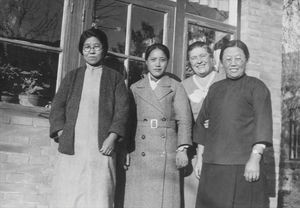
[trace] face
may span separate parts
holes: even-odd
[[[93,66],[99,64],[103,57],[103,53],[102,46],[101,42],[95,37],[91,37],[87,39],[86,40],[83,45],[83,56],[86,62],[91,65]]]
[[[146,60],[146,64],[149,71],[152,76],[156,78],[160,78],[164,73],[166,69],[168,64],[168,60],[165,54],[162,50],[156,48],[150,53],[148,59]]]
[[[237,79],[245,74],[246,67],[247,61],[244,53],[243,50],[237,47],[230,47],[226,49],[225,48],[222,59],[222,63],[227,77],[231,79]]]
[[[189,63],[191,67],[196,74],[201,77],[204,77],[208,75],[213,69],[213,59],[209,54],[205,48],[199,47],[197,47],[189,51]]]

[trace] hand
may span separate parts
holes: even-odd
[[[102,154],[107,156],[111,155],[111,154],[115,147],[115,143],[116,137],[112,136],[111,137],[111,133],[104,141],[101,149],[100,150],[100,151]]]
[[[203,124],[203,126],[207,129],[209,126],[209,120],[205,120]]]
[[[130,162],[131,158],[129,153],[127,153],[125,158],[124,165],[123,166],[125,170],[129,170],[128,169],[130,165]]]
[[[188,150],[184,149],[183,151],[178,151],[176,154],[176,165],[178,169],[181,168],[182,168],[188,165],[188,159],[186,151]]]
[[[200,179],[202,167],[203,162],[202,157],[203,156],[197,156],[197,160],[194,168],[194,172],[197,179]]]
[[[57,132],[57,136],[60,137],[62,135],[63,131],[64,130],[60,130]]]
[[[260,165],[261,155],[259,154],[251,153],[250,157],[248,161],[245,166],[244,176],[246,181],[250,182],[254,182],[258,180],[260,176]]]

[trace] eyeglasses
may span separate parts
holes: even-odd
[[[236,64],[240,64],[244,63],[244,59],[243,58],[238,56],[236,57],[228,57],[230,56],[226,57],[223,59],[223,62],[225,62],[225,64],[230,64],[235,63]]]
[[[92,49],[96,51],[101,51],[102,49],[102,45],[98,44],[96,44],[92,46],[90,45],[84,45],[83,47],[83,51],[86,52],[90,52],[91,50]]]

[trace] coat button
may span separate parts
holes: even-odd
[[[166,138],[165,135],[162,135],[161,138]]]
[[[144,157],[146,155],[145,152],[143,152],[140,154]]]
[[[146,119],[143,119],[144,122],[148,121],[148,119],[144,118]]]
[[[147,137],[144,135],[142,135],[141,138],[144,139]]]
[[[160,120],[165,121],[166,121],[166,118],[165,117]]]

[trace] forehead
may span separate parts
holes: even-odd
[[[85,44],[95,44],[97,43],[101,44],[101,42],[97,39],[99,38],[94,37],[90,37],[86,39],[84,43]]]
[[[224,56],[240,56],[245,57],[244,51],[238,47],[230,47],[226,48],[224,52]]]
[[[190,52],[189,50],[189,55],[192,56],[203,54],[208,54],[207,49],[206,49],[202,47],[197,47],[193,48]]]
[[[166,57],[166,53],[165,55],[164,51],[160,50],[162,49],[157,48],[153,49],[150,53],[149,56],[153,57],[156,56],[161,56]]]

